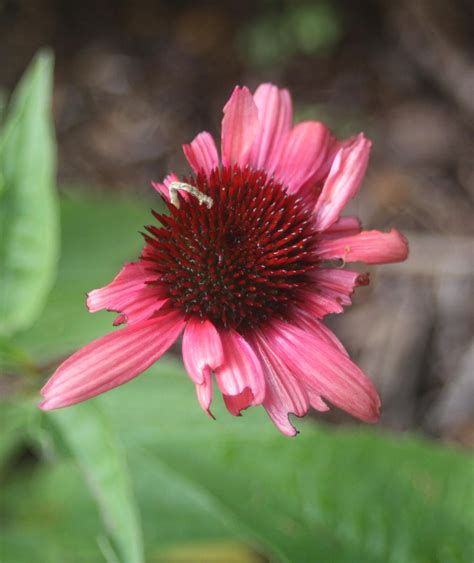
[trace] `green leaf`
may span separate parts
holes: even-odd
[[[251,409],[238,419],[228,415],[220,399],[215,406],[216,421],[209,420],[196,403],[192,384],[177,361],[162,359],[155,368],[126,385],[92,401],[100,405],[108,415],[113,428],[125,445],[143,519],[147,561],[167,561],[161,554],[177,546],[207,544],[230,538],[253,547],[256,552],[267,554],[271,561],[351,563],[355,562],[470,563],[474,515],[472,461],[468,454],[417,438],[384,436],[373,429],[331,429],[300,421],[301,434],[293,440],[279,435],[261,409]],[[44,465],[33,476],[8,485],[2,509],[6,517],[5,536],[12,563],[28,563],[36,551],[66,553],[69,546],[84,544],[78,554],[85,560],[99,560],[85,556],[98,530],[92,505],[86,502],[83,487],[67,460],[61,459]],[[94,434],[86,425],[80,447],[86,449]],[[21,533],[29,538],[30,549],[17,547]],[[62,561],[59,555],[44,561]]]
[[[37,369],[34,363],[28,354],[23,349],[7,339],[5,339],[0,336],[0,374],[21,372],[24,374],[31,374],[37,375]]]
[[[143,551],[140,522],[123,453],[116,437],[107,420],[96,404],[89,402],[71,408],[49,413],[48,416],[59,430],[63,439],[78,463],[99,506],[102,518],[117,556],[118,561],[125,563],[139,563],[143,561]]]
[[[85,304],[85,296],[88,291],[103,286],[112,280],[126,261],[138,259],[143,240],[138,231],[152,219],[149,206],[121,198],[100,199],[94,198],[87,201],[77,195],[61,201],[62,250],[56,283],[51,292],[47,305],[36,323],[28,330],[16,336],[15,343],[26,351],[38,361],[48,363],[52,360],[58,360],[78,347],[111,330],[114,316],[109,312],[89,313]],[[160,199],[156,198],[154,208],[158,208]]]
[[[53,283],[58,255],[58,224],[55,188],[55,166],[56,154],[51,115],[51,95],[53,64],[52,56],[47,52],[42,52],[33,61],[13,95],[0,141],[0,334],[10,335],[31,325],[40,313]]]
[[[150,372],[96,400],[105,405],[128,449],[136,482],[145,480],[145,466],[150,465],[158,471],[164,466],[172,476],[200,494],[228,524],[235,536],[283,562],[330,561],[347,563],[355,561],[466,562],[470,560],[471,538],[474,527],[473,463],[468,455],[418,439],[385,437],[370,428],[337,430],[317,427],[310,421],[299,421],[301,433],[295,440],[280,436],[272,426],[262,409],[249,409],[242,418],[230,417],[219,398],[213,411],[218,421],[212,421],[202,414],[195,400],[192,386],[179,363],[162,360]]]

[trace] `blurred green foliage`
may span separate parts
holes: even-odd
[[[244,26],[239,39],[240,47],[246,62],[257,66],[266,65],[270,66],[284,64],[293,56],[298,53],[313,55],[332,48],[339,42],[342,34],[341,24],[337,14],[331,3],[324,2],[297,2],[269,2],[264,14]]]
[[[131,489],[131,485],[122,449],[106,418],[93,402],[87,402],[79,408],[60,410],[49,415],[53,423],[58,429],[65,444],[77,461],[99,506],[111,542],[110,551],[119,555],[118,559],[125,562],[136,563],[143,561],[143,551],[140,521]]]
[[[42,414],[35,407],[36,398],[11,398],[1,409],[8,446],[0,449],[3,527],[2,552],[5,563],[84,561],[134,561],[137,552],[124,553],[116,543],[120,533],[131,544],[127,519],[137,522],[129,479],[141,513],[146,562],[183,561],[183,554],[219,553],[217,561],[255,561],[255,553],[265,554],[271,561],[314,562],[470,562],[474,514],[472,464],[469,455],[416,438],[379,436],[374,429],[331,429],[315,426],[311,421],[299,422],[302,432],[295,440],[279,435],[261,409],[251,409],[239,418],[230,417],[219,398],[213,409],[218,421],[211,421],[198,407],[192,384],[179,361],[167,357],[137,379],[94,400],[62,412]],[[85,291],[110,281],[122,261],[136,257],[140,246],[139,225],[148,222],[149,211],[129,202],[110,198],[106,201],[67,199],[62,205],[63,249],[58,278],[46,308],[35,326],[14,341],[32,357],[57,358],[110,328],[112,314],[87,314],[83,298]],[[33,464],[20,463],[18,457],[26,444],[40,455]],[[80,473],[88,475],[89,494]],[[247,545],[249,551],[227,541]]]
[[[18,330],[28,328],[40,313],[54,278],[59,245],[55,180],[56,151],[51,116],[51,98],[53,67],[53,60],[50,53],[42,52],[33,61],[12,97],[0,138],[0,335],[9,336]]]

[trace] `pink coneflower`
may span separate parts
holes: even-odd
[[[184,331],[182,344],[183,362],[196,388],[199,404],[210,414],[214,378],[230,413],[237,415],[251,405],[262,405],[280,431],[293,436],[296,432],[287,415],[305,416],[310,406],[319,411],[328,411],[327,401],[365,421],[374,422],[378,417],[380,400],[369,378],[352,362],[340,341],[320,320],[328,314],[342,312],[356,287],[368,283],[367,276],[332,265],[330,261],[380,263],[403,261],[408,255],[407,241],[397,232],[362,231],[357,217],[340,215],[345,205],[357,193],[367,166],[371,143],[362,135],[339,142],[321,122],[309,121],[292,126],[292,102],[288,91],[263,83],[252,96],[247,88],[236,87],[224,110],[221,139],[221,161],[211,134],[204,132],[182,148],[194,173],[181,181],[173,174],[154,186],[166,203],[169,214],[153,214],[159,223],[146,227],[145,244],[139,261],[126,264],[110,284],[88,294],[87,305],[91,312],[106,309],[120,312],[113,325],[126,323],[126,327],[93,341],[63,362],[42,390],[44,410],[76,404],[131,380],[157,361]]]

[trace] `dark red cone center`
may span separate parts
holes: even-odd
[[[211,209],[190,194],[179,195],[179,208],[167,202],[170,215],[155,214],[162,227],[148,226],[147,245],[143,255],[158,275],[157,283],[165,289],[174,307],[187,314],[210,320],[218,327],[231,327],[241,332],[260,325],[272,318],[287,318],[290,308],[299,300],[299,290],[309,284],[308,272],[317,267],[314,255],[315,235],[310,222],[310,214],[301,199],[287,193],[285,188],[267,177],[266,172],[234,167],[214,170],[209,180],[202,174],[184,181],[212,198],[213,203]]]

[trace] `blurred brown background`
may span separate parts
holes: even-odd
[[[417,429],[432,435],[474,445],[474,345],[473,341],[474,197],[473,141],[474,137],[474,5],[469,0],[445,1],[289,1],[278,0],[184,1],[83,1],[78,3],[49,0],[0,0],[0,86],[6,93],[13,87],[38,47],[50,45],[57,56],[54,107],[59,147],[59,183],[65,189],[108,192],[130,191],[144,198],[150,195],[150,179],[160,179],[170,170],[180,173],[187,169],[179,146],[204,128],[218,134],[222,108],[235,83],[253,87],[267,79],[292,90],[297,119],[322,119],[341,136],[364,130],[374,141],[374,153],[363,190],[353,206],[367,227],[386,229],[395,226],[406,232],[411,244],[411,257],[402,265],[380,267],[372,273],[372,286],[360,290],[349,313],[329,321],[365,370],[375,379],[384,401],[382,423],[395,430]]]

